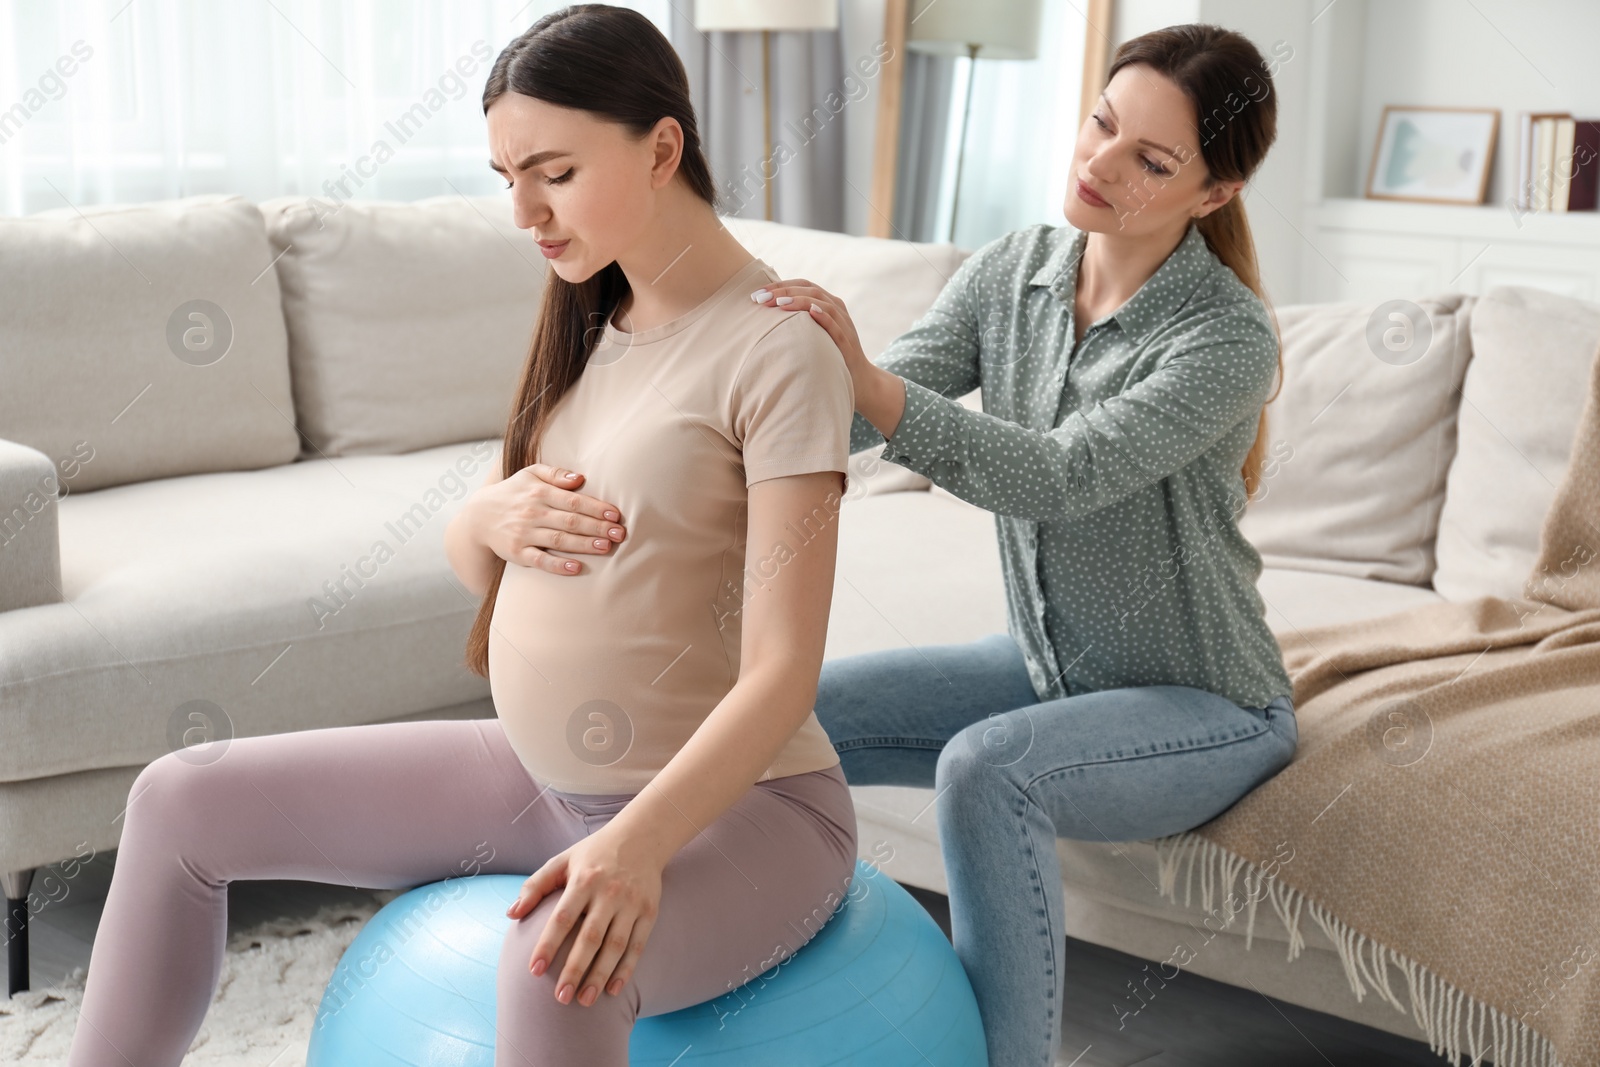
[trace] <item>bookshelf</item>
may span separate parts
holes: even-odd
[[[1480,293],[1497,284],[1529,285],[1600,303],[1600,212],[1522,213],[1510,206],[1517,173],[1518,110],[1566,110],[1583,117],[1600,116],[1600,80],[1581,75],[1584,56],[1571,41],[1600,31],[1600,7],[1587,0],[1539,0],[1519,8],[1483,3],[1481,12],[1442,0],[1343,0],[1325,7],[1317,0],[1311,24],[1308,125],[1300,288],[1304,301],[1381,300],[1452,291]],[[1469,206],[1365,199],[1363,187],[1382,103],[1437,106],[1454,104],[1500,108],[1501,120],[1486,204]]]

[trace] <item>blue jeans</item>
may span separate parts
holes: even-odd
[[[1013,638],[997,632],[974,642],[881,651],[830,660],[823,665],[815,709],[851,784],[934,787],[938,830],[949,888],[953,944],[973,987],[984,1025],[991,1067],[1051,1067],[1060,1042],[1064,973],[1063,893],[1056,837],[1133,842],[1171,834],[1206,823],[1290,763],[1298,741],[1292,701],[1285,696],[1262,708],[1245,708],[1206,690],[1169,684],[1104,690],[1039,703]]]

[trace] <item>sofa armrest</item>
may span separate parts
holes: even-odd
[[[52,460],[34,448],[0,438],[0,612],[62,601],[57,500],[60,488]]]

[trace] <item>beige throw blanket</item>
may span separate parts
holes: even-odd
[[[1370,989],[1417,1020],[1435,1052],[1489,1058],[1503,1067],[1600,1066],[1600,362],[1597,357],[1570,464],[1542,526],[1539,559],[1518,600],[1484,597],[1286,634],[1280,642],[1295,691],[1300,744],[1293,763],[1220,816],[1190,832],[1159,839],[1163,893],[1176,901],[1177,866],[1187,857],[1186,905],[1200,861],[1204,908],[1225,925],[1242,912],[1253,925],[1258,900],[1266,899],[1286,926],[1293,960],[1305,943],[1298,924],[1304,910],[1336,945],[1357,999]]]

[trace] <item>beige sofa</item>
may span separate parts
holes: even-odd
[[[454,581],[442,551],[441,530],[493,460],[542,286],[544,266],[499,196],[343,206],[214,196],[0,219],[7,285],[0,298],[0,754],[0,869],[13,914],[71,891],[72,859],[116,847],[129,786],[143,765],[179,745],[212,759],[228,737],[368,722],[493,715],[486,682],[460,666],[475,600]],[[1541,516],[1564,469],[1589,361],[1600,338],[1600,308],[1529,289],[1421,300],[1432,341],[1408,354],[1383,347],[1387,309],[1353,305],[1280,307],[1289,378],[1272,411],[1273,464],[1243,526],[1268,565],[1259,584],[1271,626],[1281,631],[1492,591],[1512,595],[1532,561]],[[965,641],[1006,628],[992,516],[907,471],[855,456],[827,648],[830,657],[895,646]],[[1196,944],[1206,914],[1160,898],[1154,848],[1147,842],[1059,841],[1069,934],[1161,962],[1188,944],[1191,970],[1413,1038],[1421,1030],[1374,996],[1357,1002],[1332,945],[1315,940],[1291,963],[1283,930],[1260,918],[1248,952],[1239,923]],[[873,354],[926,308],[964,253],[947,245],[912,245],[729,219],[735,233],[782,274],[807,276],[844,296]],[[945,889],[929,790],[855,786],[863,855],[906,884]],[[25,981],[25,937],[12,937],[13,991]]]

